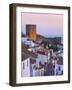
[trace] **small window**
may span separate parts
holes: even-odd
[[[53,65],[53,68],[55,68],[55,65]]]
[[[28,66],[28,59],[27,61],[27,68]]]
[[[25,69],[25,66],[23,62],[23,69]]]
[[[59,65],[59,67],[59,72],[61,69]]]

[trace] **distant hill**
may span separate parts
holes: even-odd
[[[46,41],[51,44],[61,44],[61,37],[49,37],[47,38],[39,34],[37,34],[37,41],[44,41],[42,40]],[[27,35],[22,33],[22,37],[27,37],[25,36]]]
[[[43,36],[39,34],[37,34],[37,40],[45,40],[47,39]]]
[[[37,40],[43,40],[49,42],[47,43],[56,44],[61,44],[61,37],[49,37],[47,38],[41,35],[37,34]]]
[[[52,44],[61,44],[61,37],[55,37],[51,38],[47,38],[47,41]]]

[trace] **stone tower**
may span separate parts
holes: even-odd
[[[34,41],[36,40],[36,25],[32,24],[34,25],[30,24],[26,24],[26,34],[29,38],[30,39]]]

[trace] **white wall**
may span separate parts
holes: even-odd
[[[45,61],[46,63],[47,61],[47,56],[46,55],[38,54],[38,56],[36,62],[36,63],[39,68],[39,63],[40,61],[43,65]]]
[[[17,87],[12,87],[8,85],[9,79],[9,4],[12,3],[29,3],[46,4],[50,5],[48,4],[54,5],[58,5],[56,6],[61,5],[71,6],[71,12],[72,10],[72,0],[0,0],[0,90],[38,90],[38,89],[42,90],[46,89],[44,90],[72,90],[72,82],[70,84],[65,84],[51,85],[36,86]],[[71,25],[72,23],[72,17],[71,19]],[[72,11],[71,13],[71,18],[72,16]],[[72,79],[71,77],[71,82],[72,80]],[[71,28],[72,30],[72,25]],[[72,34],[71,37],[72,39]],[[72,47],[71,50],[72,52]],[[72,71],[71,74],[72,76]],[[72,42],[71,43],[72,45]],[[72,65],[72,62],[71,63]],[[72,69],[72,66],[71,67]]]
[[[28,57],[27,59],[22,61],[21,64],[21,76],[24,77],[29,77],[30,75],[30,59]],[[23,67],[23,62],[24,64],[24,70]]]

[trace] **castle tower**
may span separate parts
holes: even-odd
[[[30,39],[35,41],[36,39],[36,25],[28,24],[26,24],[26,34],[29,38]]]

